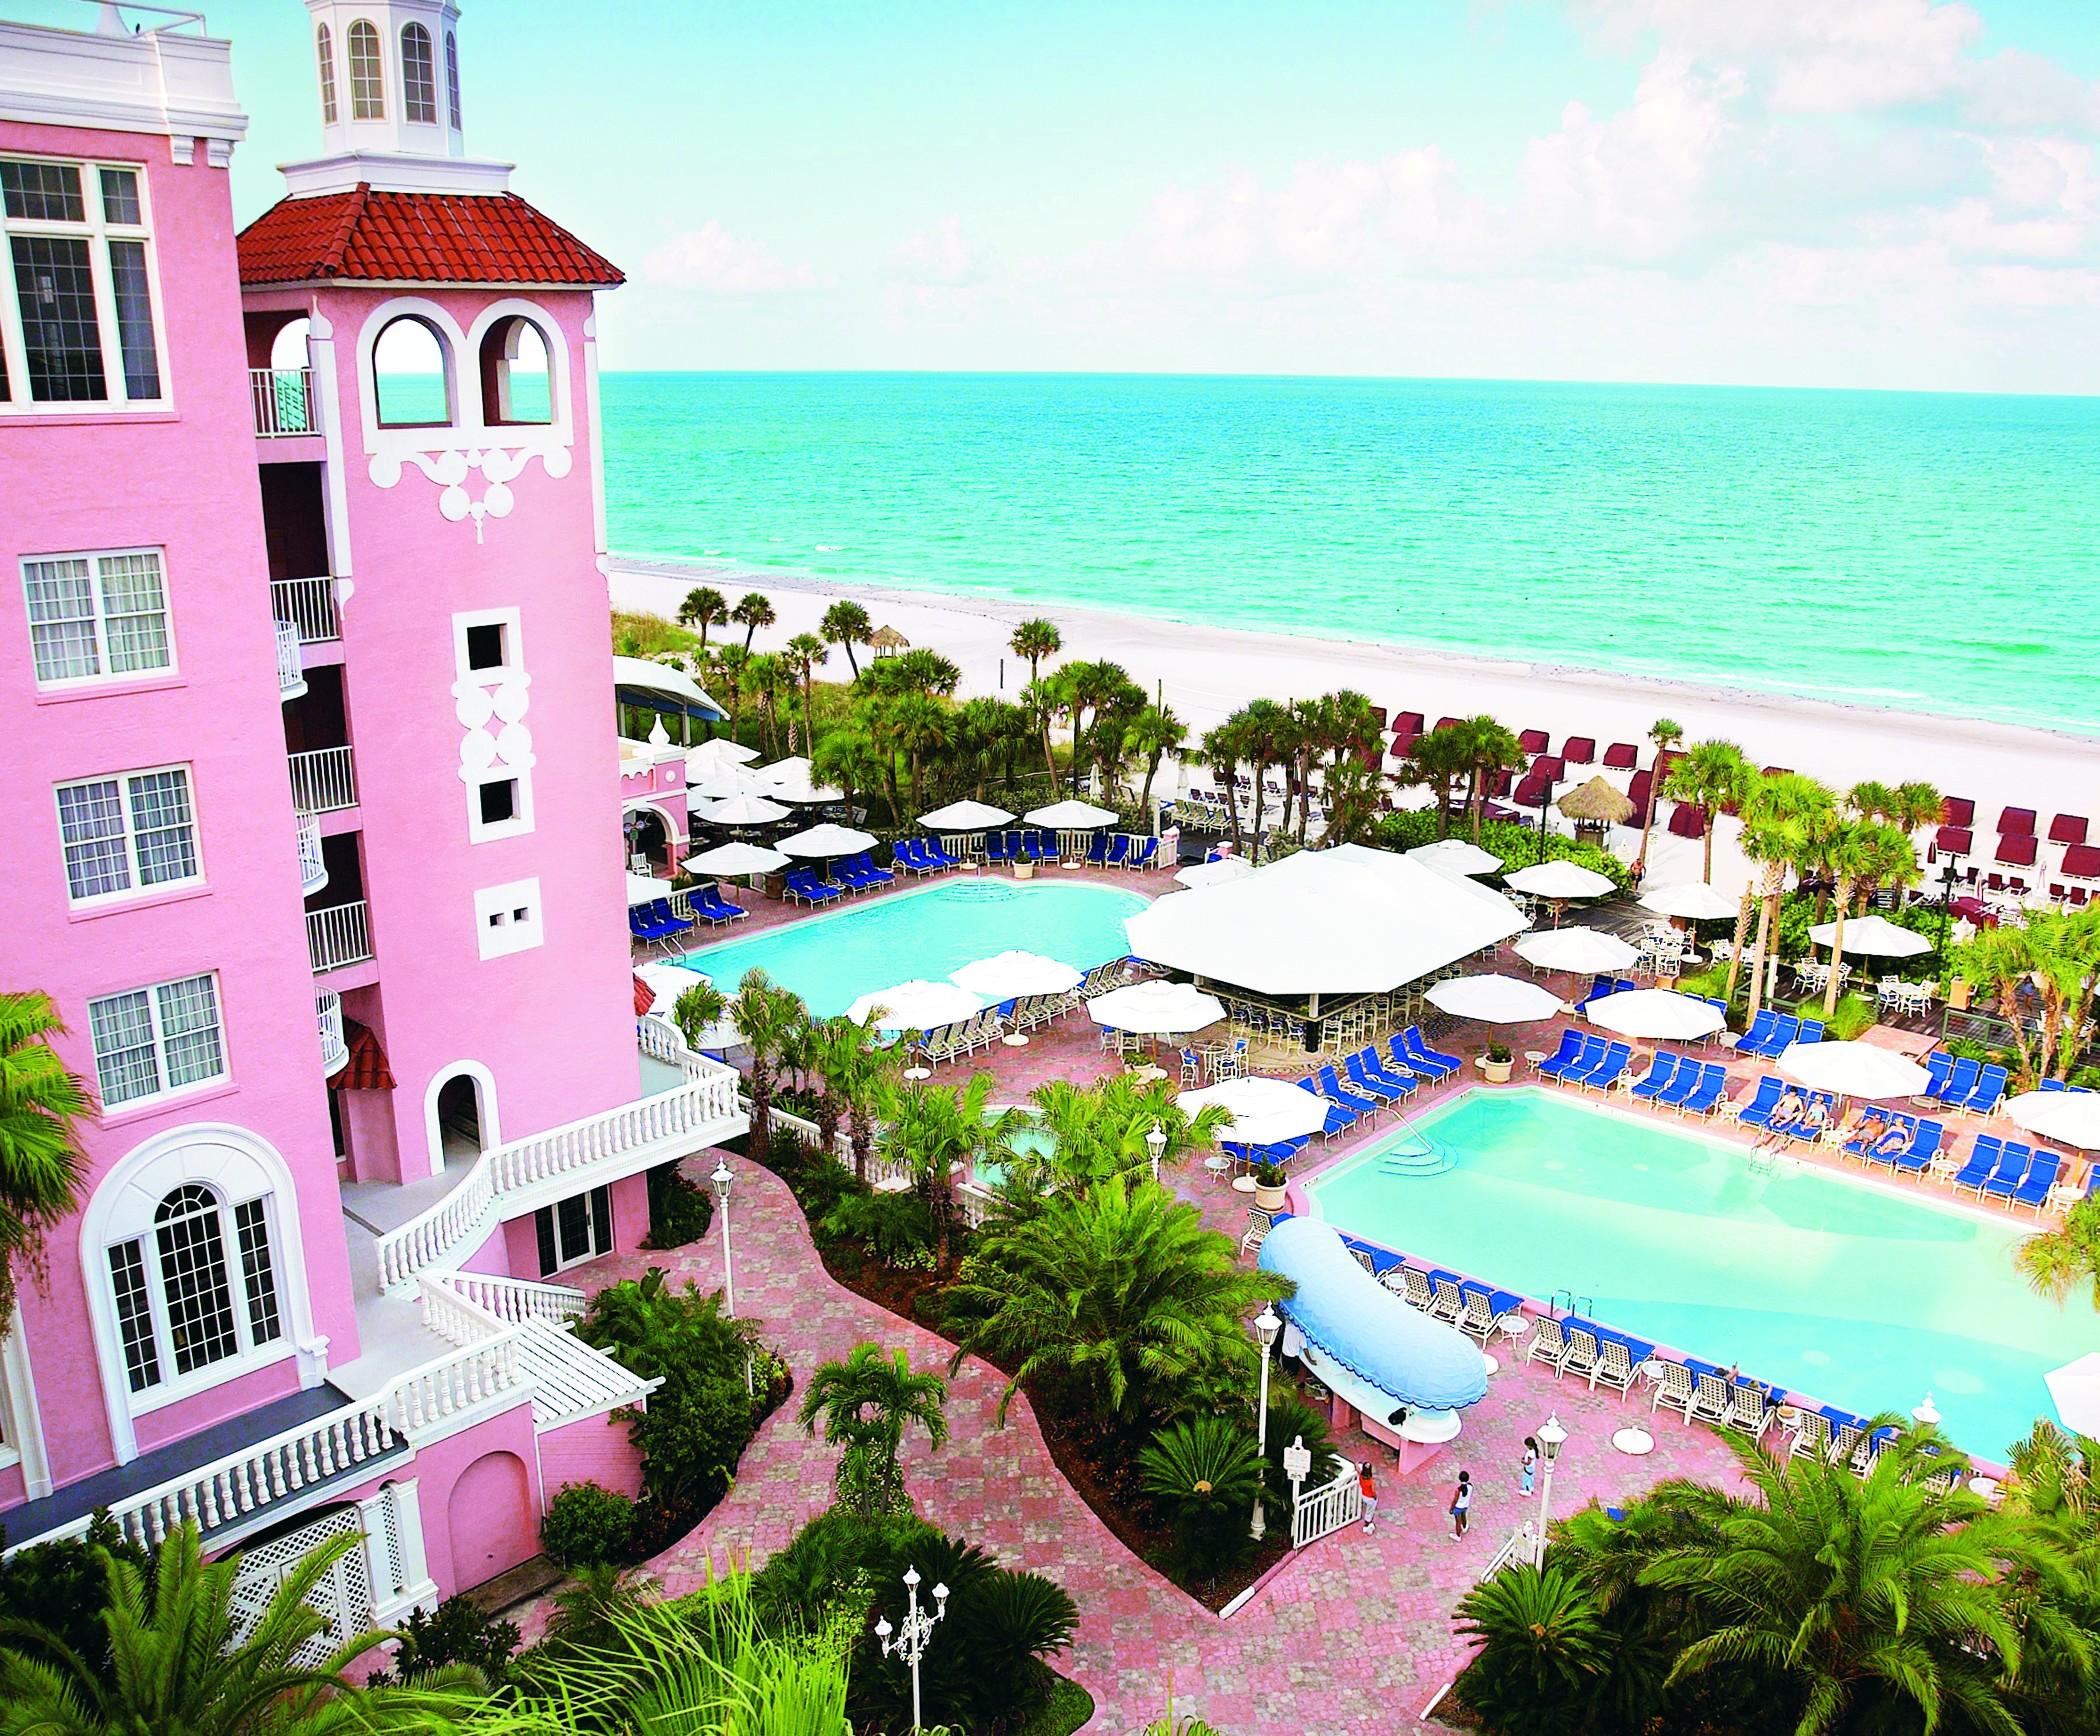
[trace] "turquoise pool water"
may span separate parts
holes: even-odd
[[[2055,1419],[2043,1375],[2100,1345],[2100,1319],[2082,1298],[2062,1306],[2029,1290],[2011,1260],[2032,1219],[1999,1221],[1809,1167],[1760,1169],[1740,1147],[1540,1090],[1471,1093],[1413,1123],[1458,1160],[1444,1175],[1396,1176],[1382,1166],[1380,1153],[1412,1138],[1405,1129],[1311,1183],[1313,1210],[1341,1228],[1540,1299],[1573,1290],[1577,1312],[1847,1409],[1908,1411],[1931,1391],[1953,1439],[1972,1453],[1996,1459],[2041,1416]]]
[[[1040,953],[1083,970],[1128,953],[1124,919],[1145,907],[1147,900],[1138,893],[1087,883],[1020,885],[1005,879],[956,877],[912,893],[862,902],[760,934],[689,953],[684,962],[710,976],[724,992],[732,992],[744,973],[756,967],[800,994],[819,1017],[843,1013],[860,995],[912,979],[941,980],[963,965],[1012,948]]]

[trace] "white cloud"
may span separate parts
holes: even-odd
[[[643,260],[642,275],[650,283],[697,289],[724,296],[763,296],[804,291],[817,287],[817,274],[808,263],[786,264],[766,242],[740,239],[711,218],[697,230],[687,231],[654,247]]]
[[[944,215],[934,227],[910,236],[891,251],[890,265],[894,273],[909,283],[953,285],[968,281],[975,272],[974,250],[957,214]]]

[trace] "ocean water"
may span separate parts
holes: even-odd
[[[728,575],[782,572],[855,583],[1116,609],[1174,619],[1384,641],[2100,733],[2100,399],[1516,383],[1222,377],[845,374],[610,374],[603,381],[610,532],[622,552],[714,558]]]

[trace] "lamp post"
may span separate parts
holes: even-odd
[[[1268,1401],[1270,1353],[1282,1325],[1271,1304],[1267,1302],[1252,1324],[1260,1348],[1261,1360],[1257,1417],[1257,1443],[1261,1464],[1262,1485],[1255,1494],[1250,1524],[1250,1537],[1258,1542],[1265,1536],[1264,1500],[1266,1473],[1266,1422]]]
[[[736,1315],[729,1207],[733,1178],[724,1158],[718,1158],[718,1163],[710,1178],[718,1203],[721,1226],[725,1284],[725,1311],[732,1319]],[[747,1393],[755,1389],[754,1358],[747,1356]]]
[[[1149,1153],[1152,1180],[1156,1183],[1160,1180],[1162,1159],[1168,1140],[1161,1124],[1156,1121],[1144,1139]]]
[[[885,1656],[898,1656],[908,1665],[912,1683],[912,1728],[915,1733],[922,1729],[920,1681],[920,1665],[936,1623],[944,1617],[949,1590],[944,1583],[933,1587],[934,1608],[930,1614],[919,1605],[917,1590],[921,1577],[914,1566],[908,1568],[903,1577],[908,1596],[908,1607],[899,1627],[894,1632],[887,1618],[879,1618],[874,1630]]]
[[[1939,939],[1934,951],[1934,974],[1937,979],[1944,971],[1946,946],[1951,935],[1951,901],[1954,889],[1958,882],[1957,864],[1959,860],[1959,852],[1947,852],[1941,877],[1942,893],[1942,921]]]
[[[1537,1435],[1543,1466],[1540,1490],[1540,1513],[1538,1531],[1534,1546],[1534,1566],[1542,1565],[1545,1551],[1553,1475],[1559,1452],[1568,1438],[1567,1431],[1561,1426],[1555,1412],[1538,1430]]]
[[[1538,860],[1542,865],[1547,859],[1547,840],[1549,825],[1548,815],[1549,805],[1558,780],[1548,777],[1543,780],[1539,802],[1538,839]]]
[[[1913,1419],[1921,1428],[1928,1429],[1936,1428],[1943,1419],[1934,1402],[1932,1394],[1928,1391],[1922,1403],[1913,1409],[1910,1413]]]

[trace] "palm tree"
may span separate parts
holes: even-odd
[[[871,619],[865,608],[857,602],[841,600],[828,607],[821,619],[819,630],[825,643],[841,645],[847,654],[853,679],[857,681],[859,677],[855,647],[869,642],[873,631]]]
[[[671,1018],[689,1048],[699,1049],[703,1036],[724,1017],[729,1005],[728,998],[708,980],[702,978],[680,992],[673,1005]]]
[[[714,653],[714,667],[720,674],[719,686],[726,698],[728,713],[728,732],[732,740],[736,738],[742,705],[748,693],[746,677],[753,657],[745,648],[731,644]]]
[[[828,660],[828,650],[824,642],[814,635],[803,633],[790,638],[785,648],[785,658],[795,674],[802,693],[806,742],[813,745],[816,740],[813,705],[813,672]]]
[[[912,1177],[915,1189],[933,1215],[937,1272],[951,1269],[956,1205],[954,1189],[957,1168],[968,1178],[986,1163],[1010,1164],[1016,1159],[1012,1141],[1021,1121],[1015,1110],[993,1111],[990,1106],[995,1080],[990,1073],[977,1073],[961,1088],[932,1087],[912,1082],[888,1093],[888,1117],[877,1138],[877,1149],[885,1160]]]
[[[1040,677],[1040,664],[1046,658],[1056,655],[1062,648],[1061,634],[1053,622],[1042,618],[1034,618],[1018,623],[1009,641],[1010,649],[1018,656],[1026,659],[1029,667],[1029,682],[1033,685]]]
[[[841,1118],[847,1122],[856,1178],[864,1183],[875,1138],[877,1109],[892,1091],[901,1063],[899,1047],[882,1043],[880,1033],[872,1026],[839,1015],[818,1023],[811,1058],[813,1069],[823,1082],[819,1119],[827,1151]]]
[[[1235,713],[1205,732],[1197,750],[1184,756],[1189,762],[1210,768],[1224,798],[1230,835],[1237,853],[1245,854],[1239,800],[1234,786],[1238,767],[1247,757],[1247,732],[1243,713]]]
[[[1756,772],[1736,744],[1718,739],[1694,743],[1671,767],[1663,783],[1663,793],[1676,800],[1692,803],[1702,810],[1702,879],[1711,884],[1714,833],[1720,811],[1731,806],[1741,807]],[[1644,831],[1643,856],[1645,862],[1646,836]],[[1651,815],[1654,793],[1651,785]]]
[[[1150,1135],[1156,1127],[1165,1140],[1160,1153],[1161,1166],[1169,1166],[1195,1151],[1210,1149],[1229,1124],[1229,1115],[1219,1106],[1208,1106],[1193,1116],[1179,1106],[1177,1089],[1165,1080],[1146,1082],[1131,1073],[1119,1073],[1084,1086],[1065,1080],[1049,1080],[1030,1093],[1043,1129],[1051,1135],[1048,1150],[1033,1158],[1024,1153],[1007,1170],[1030,1200],[1043,1182],[1079,1183],[1151,1172]]]
[[[746,627],[745,651],[750,652],[755,632],[760,628],[774,625],[777,617],[769,599],[761,593],[751,592],[742,596],[731,612],[731,620]]]
[[[1594,1598],[1573,1574],[1554,1562],[1542,1567],[1522,1560],[1468,1590],[1456,1607],[1454,1627],[1480,1644],[1459,1686],[1464,1704],[1500,1736],[1560,1736],[1563,1732],[1601,1727],[1590,1713],[1615,1664],[1616,1637]]]
[[[1400,781],[1409,785],[1430,788],[1434,794],[1437,811],[1437,835],[1440,840],[1449,837],[1451,812],[1458,785],[1471,771],[1472,757],[1469,740],[1457,727],[1433,729],[1416,738],[1407,751]]]
[[[892,824],[902,823],[893,791],[893,764],[886,762],[873,737],[856,721],[827,731],[812,751],[812,782],[838,787],[849,809],[857,805],[859,795],[881,782],[890,798]],[[892,775],[888,780],[883,776],[887,769]]]
[[[1327,807],[1323,846],[1359,841],[1368,834],[1385,801],[1385,777],[1379,766],[1349,757],[1328,768],[1324,790]]]
[[[1954,953],[1958,973],[1985,991],[1996,990],[2000,1015],[2008,1025],[2017,1062],[2016,1083],[2021,1091],[2032,1089],[2043,1076],[2065,1077],[2077,1052],[2077,1035],[2091,1012],[2096,982],[2100,982],[2100,905],[2068,913],[2042,909],[2029,910],[2022,921],[1982,930]],[[2020,996],[2029,989],[2039,1003],[2040,1023],[2032,1032]]]
[[[83,1082],[64,1067],[51,1041],[65,1030],[50,997],[39,991],[0,993],[0,1338],[13,1315],[19,1278],[25,1272],[41,1281],[44,1240],[50,1228],[79,1208],[84,1186],[87,1160],[79,1147],[75,1124],[93,1112],[94,1103]]]
[[[1755,965],[1748,992],[1747,1017],[1752,1022],[1763,1003],[1773,949],[1777,941],[1780,903],[1788,871],[1797,871],[1815,860],[1819,840],[1836,818],[1831,792],[1816,780],[1799,773],[1787,772],[1756,777],[1742,807],[1744,851],[1764,865],[1754,953]],[[1672,772],[1682,772],[1700,750],[1696,747]]]
[[[1451,733],[1458,735],[1464,745],[1470,780],[1468,801],[1473,842],[1480,843],[1485,808],[1494,771],[1523,769],[1528,759],[1516,734],[1489,715],[1481,714],[1461,722]]]
[[[793,686],[793,671],[786,657],[776,652],[751,655],[743,669],[744,685],[758,702],[765,749],[769,755],[779,755],[778,709],[782,690]]]
[[[1057,777],[1052,739],[1052,725],[1062,706],[1061,694],[1055,679],[1038,679],[1030,682],[1019,694],[1018,704],[1030,721],[1032,729],[1039,741],[1044,764],[1054,793]]]
[[[892,691],[950,697],[960,684],[961,674],[959,666],[941,654],[925,647],[916,647],[882,661],[883,679]]]
[[[2088,1287],[2096,1307],[2100,1307],[2100,1198],[2082,1198],[2073,1203],[2060,1225],[2027,1236],[2015,1251],[2015,1264],[2036,1291],[2062,1303],[2080,1286]]]
[[[1654,750],[1651,761],[1649,786],[1643,814],[1640,845],[1633,869],[1635,884],[1645,875],[1646,861],[1657,804],[1662,792],[1664,757],[1684,739],[1684,729],[1675,720],[1665,717],[1652,723],[1647,733]]]
[[[949,1438],[944,1410],[948,1382],[938,1373],[912,1371],[904,1348],[887,1353],[873,1341],[857,1345],[844,1361],[826,1361],[810,1375],[797,1415],[806,1435],[818,1434],[845,1449],[837,1475],[841,1499],[865,1513],[895,1512],[907,1508],[899,1460],[904,1436],[911,1427],[922,1428],[936,1450]]]
[[[932,696],[907,692],[888,702],[885,715],[888,731],[907,759],[910,804],[913,815],[921,811],[921,788],[923,767],[928,756],[938,753],[952,741],[954,733],[953,710]]]
[[[1152,791],[1161,762],[1167,754],[1179,752],[1187,741],[1187,730],[1181,719],[1166,705],[1145,706],[1132,720],[1126,734],[1126,743],[1132,752],[1143,757],[1146,766],[1139,806],[1148,817],[1152,810]]]
[[[1252,1543],[1247,1533],[1247,1513],[1264,1488],[1264,1461],[1243,1419],[1203,1413],[1176,1421],[1159,1431],[1137,1454],[1139,1486],[1170,1514],[1180,1554],[1192,1570],[1208,1578],[1233,1557],[1244,1555]]]
[[[1834,882],[1836,913],[1824,1007],[1826,1020],[1834,1013],[1839,992],[1845,925],[1854,889],[1872,861],[1872,835],[1877,823],[1840,817],[1822,827],[1811,840],[1810,853],[1817,872]]]
[[[808,1018],[807,1009],[800,996],[776,983],[761,969],[753,968],[742,977],[734,1003],[734,1024],[752,1056],[748,1090],[750,1110],[749,1151],[754,1160],[764,1163],[770,1154],[770,1112],[775,1080],[774,1066]]]
[[[726,600],[721,592],[711,587],[696,587],[688,592],[680,605],[677,618],[681,624],[699,629],[700,651],[704,658],[708,648],[708,633],[711,626],[726,623],[729,618]]]

